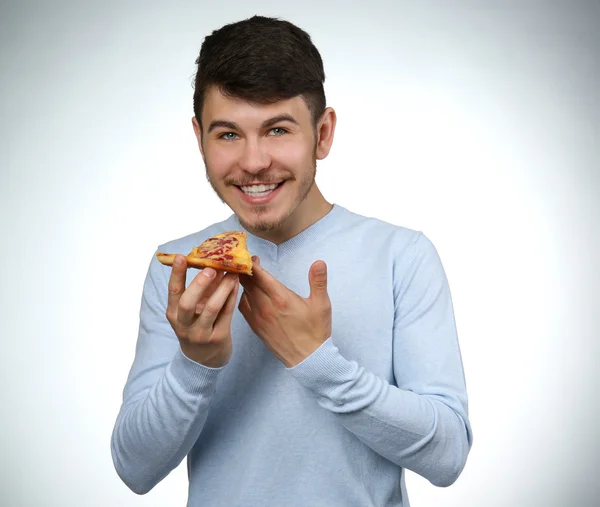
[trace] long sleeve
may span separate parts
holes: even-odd
[[[188,359],[181,351],[178,340],[166,319],[167,281],[162,266],[153,258],[145,280],[140,312],[140,325],[135,357],[123,394],[123,403],[117,417],[111,440],[112,457],[117,473],[130,489],[139,494],[147,493],[179,464],[189,452],[200,433],[208,415],[209,405],[215,389],[215,381],[222,369],[209,368]]]
[[[394,264],[395,314],[393,340],[393,357],[394,385],[367,371],[356,362],[343,358],[335,344],[335,336],[330,337],[317,351],[289,371],[303,386],[313,392],[321,406],[337,415],[341,424],[373,450],[397,465],[413,471],[437,486],[450,486],[462,472],[472,444],[472,433],[468,416],[466,388],[449,287],[441,262],[433,245],[423,234],[419,233],[406,254]]]

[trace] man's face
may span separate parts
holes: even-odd
[[[207,91],[202,114],[202,134],[194,120],[194,126],[204,161],[208,180],[220,199],[229,206],[238,217],[243,227],[253,233],[278,231],[302,214],[310,211],[311,194],[318,193],[314,184],[316,171],[317,147],[317,131],[313,125],[309,109],[301,96],[268,105],[256,105],[239,99],[224,96],[217,87],[212,87]]]

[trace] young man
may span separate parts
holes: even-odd
[[[248,232],[248,247],[255,257],[252,277],[220,273],[212,269],[188,270],[183,254],[172,269],[152,259],[144,286],[137,349],[112,437],[112,453],[118,475],[137,494],[147,493],[187,456],[189,476],[189,506],[408,506],[403,470],[408,468],[440,487],[454,483],[465,465],[472,441],[463,371],[447,279],[434,246],[422,233],[358,215],[326,201],[315,183],[316,160],[326,158],[334,138],[336,115],[325,103],[323,63],[308,34],[286,21],[256,17],[221,28],[205,39],[197,63],[193,126],[210,184],[234,214],[229,218],[192,235],[161,245],[159,250],[184,254],[218,232],[241,230]]]

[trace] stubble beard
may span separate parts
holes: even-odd
[[[298,190],[296,198],[283,213],[283,215],[273,220],[268,220],[260,217],[269,211],[269,205],[256,205],[252,207],[252,213],[256,218],[253,222],[248,222],[238,215],[238,219],[243,227],[249,232],[254,234],[274,232],[283,228],[294,212],[306,199],[315,182],[316,174],[316,157],[312,162],[312,168],[298,183]],[[205,162],[206,173],[206,177],[213,190],[222,203],[232,208],[210,178],[210,172],[207,164]]]

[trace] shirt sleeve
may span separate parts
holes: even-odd
[[[394,265],[395,314],[393,336],[393,359],[395,386],[367,371],[356,362],[343,357],[335,345],[335,336],[331,337],[309,357],[288,370],[303,386],[313,392],[321,406],[337,415],[341,424],[372,449],[397,465],[415,472],[437,486],[448,486],[455,482],[465,465],[472,443],[472,431],[468,417],[468,405],[465,380],[449,286],[441,261],[431,241],[420,232],[407,251]]]
[[[115,469],[122,480],[131,490],[139,494],[147,493],[176,467],[189,452],[201,432],[208,415],[209,405],[214,393],[216,380],[222,368],[209,368],[191,360],[182,353],[178,340],[166,318],[168,281],[163,266],[153,256],[143,287],[139,329],[134,361],[123,392],[123,401],[114,426],[111,441],[111,450]]]

